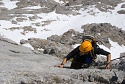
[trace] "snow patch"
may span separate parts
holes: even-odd
[[[9,10],[13,9],[17,7],[16,3],[20,1],[13,1],[7,0],[3,0],[4,5],[3,3],[2,7],[8,8]]]

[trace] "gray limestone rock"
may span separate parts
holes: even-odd
[[[108,69],[110,70],[102,69],[94,69],[96,68],[90,69],[85,68],[76,70],[74,69],[70,69],[69,67],[71,63],[69,61],[65,66],[65,68],[62,68],[54,67],[54,65],[61,63],[62,59],[56,57],[51,55],[45,54],[39,54],[34,53],[31,49],[20,45],[16,45],[8,39],[9,40],[2,38],[4,40],[0,40],[0,48],[1,46],[0,53],[0,83],[3,84],[52,84],[50,83],[59,84],[87,84],[85,83],[92,84],[117,84],[124,83],[124,78],[125,76],[124,71],[123,69],[117,70],[119,69]],[[119,68],[121,67],[119,64]]]

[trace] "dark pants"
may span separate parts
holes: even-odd
[[[73,61],[71,64],[70,68],[73,69],[79,69],[84,68],[88,68],[94,63],[85,64],[81,62],[79,62]]]
[[[72,62],[70,67],[73,69],[81,69],[83,64],[82,62],[78,62],[74,61]]]

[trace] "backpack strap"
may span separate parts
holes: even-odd
[[[90,52],[90,54],[92,58],[93,62],[97,57],[97,56],[94,52],[94,47]]]

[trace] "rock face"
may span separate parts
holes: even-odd
[[[112,24],[106,23],[102,23],[96,24],[95,23],[91,24],[83,25],[82,27],[84,30],[84,34],[87,35],[85,34],[92,35],[96,36],[99,44],[101,44],[105,45],[105,46],[110,48],[111,46],[109,42],[109,38],[110,39],[115,42],[118,42],[119,45],[123,45],[121,44],[125,45],[125,31],[122,30],[116,27],[111,25]]]
[[[120,83],[124,84],[125,71],[124,67],[125,62],[124,61],[120,61],[116,62],[116,63],[120,63],[116,65],[115,62],[114,61],[114,65],[111,65],[111,67],[114,66],[114,68],[110,69],[111,70],[91,68],[89,69],[81,69],[77,70],[73,69],[69,69],[70,63],[69,61],[65,66],[65,68],[58,68],[53,66],[60,63],[61,63],[62,60],[54,56],[46,54],[40,53],[34,53],[34,51],[29,48],[22,46],[6,38],[0,38],[0,48],[1,46],[0,53],[0,84],[51,84],[52,83],[57,84],[120,84]]]
[[[58,42],[54,42],[50,40],[48,40],[37,38],[30,38],[27,40],[22,40],[24,39],[20,40],[20,44],[24,44],[29,43],[34,49],[34,50],[38,51],[36,50],[43,49],[44,50],[43,53],[46,54],[56,55],[57,57],[61,57],[62,58],[72,50],[70,49],[74,49],[73,48],[65,46],[65,45]]]

